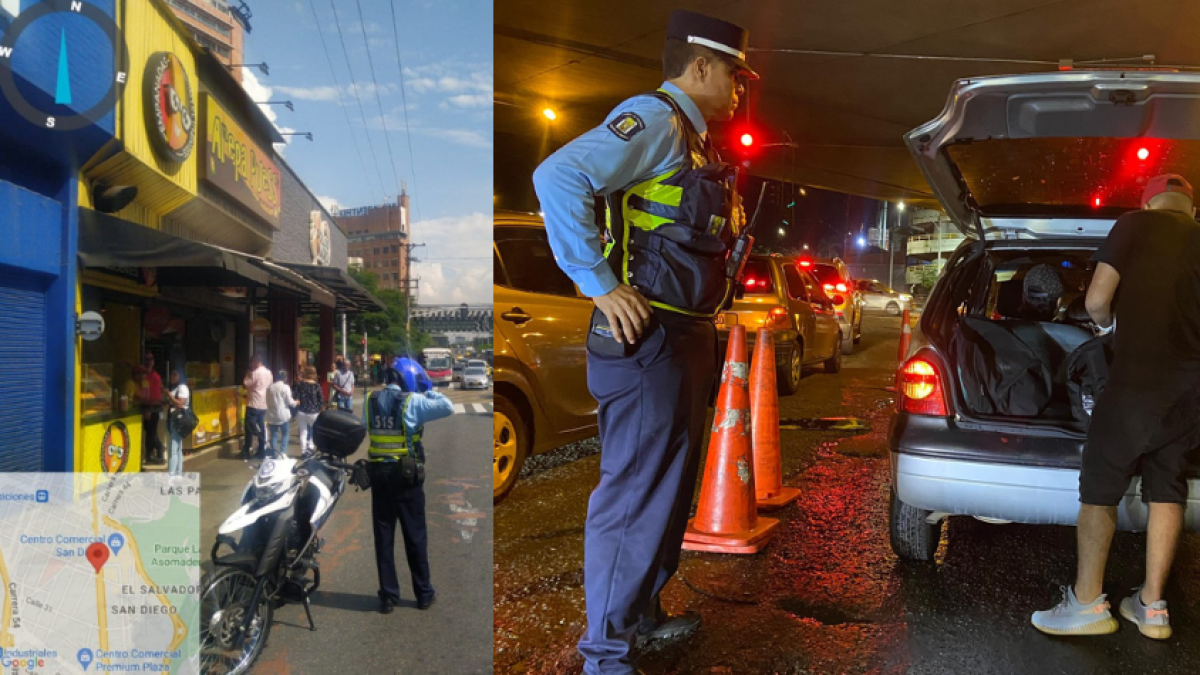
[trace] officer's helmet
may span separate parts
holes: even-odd
[[[392,383],[392,373],[395,373],[398,378],[397,384],[405,391],[410,392],[422,393],[433,389],[433,384],[421,365],[408,357],[398,357],[393,362],[388,374],[388,384]]]

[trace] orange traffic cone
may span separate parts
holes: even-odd
[[[753,454],[757,509],[771,511],[784,507],[799,497],[800,489],[782,486],[782,464],[779,423],[779,411],[772,332],[765,328],[759,328],[749,380]]]
[[[727,553],[757,553],[764,545],[778,523],[777,519],[758,518],[756,511],[748,402],[745,326],[735,325],[730,328],[729,342],[696,516],[689,521],[683,544],[683,549]]]
[[[909,310],[905,309],[902,316],[902,330],[899,343],[898,359],[902,364],[906,359],[911,342],[912,334]]]

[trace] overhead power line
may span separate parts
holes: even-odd
[[[368,190],[373,192],[374,188],[370,180],[370,174],[358,144],[348,112],[342,102],[341,90],[336,71],[333,66],[331,57],[324,39],[322,25],[316,12],[314,0],[309,0],[310,7],[323,49],[334,83],[338,106],[342,111],[348,128],[350,132],[355,151],[359,158]],[[372,201],[378,201],[372,194]]]
[[[331,0],[335,22],[335,26],[337,30],[345,59],[346,59],[348,68],[355,97],[364,127],[364,133],[367,139],[367,144],[370,149],[379,178],[382,184],[382,177],[383,173],[380,167],[374,145],[370,142],[369,129],[367,125],[365,114],[359,93],[359,88],[353,74],[353,69],[349,58],[343,33],[340,26],[340,21],[336,9],[336,4],[335,0]]]
[[[375,91],[375,96],[381,116],[381,124],[384,131],[386,146],[393,171],[398,196],[401,185],[393,151],[390,142],[390,136],[387,126],[386,113],[382,105],[378,83],[373,66],[372,58],[360,1],[356,0],[356,7],[358,12],[360,24],[364,40],[364,46],[366,50],[371,78]]]
[[[407,107],[402,60],[401,60],[397,25],[396,4],[394,0],[391,4],[393,36],[399,73],[399,79],[402,97],[404,123],[410,162],[410,167],[414,188],[413,203],[418,217],[416,222],[420,223],[419,192],[417,185],[417,178],[414,155],[411,140],[411,134],[407,111]]]

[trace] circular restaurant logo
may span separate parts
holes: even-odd
[[[144,90],[143,95],[150,139],[157,151],[166,159],[181,163],[189,157],[194,144],[196,129],[196,116],[189,78],[180,61],[174,54],[167,52],[157,52],[150,57],[144,76]]]
[[[119,99],[128,75],[128,52],[114,19],[98,8],[80,0],[42,0],[19,13],[0,40],[0,92],[19,114],[36,126],[61,131],[73,131],[93,125],[112,110]],[[102,73],[108,81],[106,88],[84,83],[80,92],[87,100],[78,100],[72,85],[82,81],[72,79],[72,53],[80,63],[96,63],[96,30],[106,43],[104,48],[112,63],[112,71]],[[45,81],[33,81],[34,86],[42,91],[28,88],[25,94],[18,85],[13,63],[16,59],[22,60],[21,79],[44,77]],[[57,53],[56,68],[45,68],[44,57],[54,41],[57,45],[50,53]],[[80,18],[47,18],[58,13],[66,13]]]
[[[118,473],[125,470],[131,450],[130,434],[124,422],[117,421],[109,425],[102,440],[101,451],[101,465],[105,473]]]

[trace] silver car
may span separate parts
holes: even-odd
[[[891,316],[899,316],[903,311],[912,309],[912,295],[895,291],[877,280],[856,280],[856,285],[862,295],[864,302],[864,311],[883,312]]]
[[[1169,171],[1194,176],[1200,171],[1196,156],[1182,151],[1195,145],[1195,112],[1200,103],[1200,74],[1133,71],[1070,71],[956,81],[941,116],[904,136],[906,144],[946,212],[967,238],[951,256],[929,299],[896,380],[897,408],[889,432],[892,491],[890,524],[891,546],[901,558],[931,561],[939,544],[942,521],[948,517],[973,517],[992,522],[1075,525],[1078,517],[1081,460],[1090,422],[1085,400],[1078,407],[1058,366],[1093,336],[1085,303],[1091,257],[1121,214],[1138,208],[1146,178]],[[998,395],[1005,383],[987,373],[1001,372],[1016,344],[1025,345],[1052,386],[1014,399]],[[1041,316],[1027,316],[1020,274],[1038,264],[1056,270],[1064,282],[1058,312]],[[1139,497],[1140,477],[1134,475],[1117,510],[1121,530],[1145,531],[1149,512]],[[1189,491],[1184,520],[1189,531],[1200,531],[1200,462],[1193,458],[1187,471]]]
[[[468,367],[464,370],[460,386],[463,389],[487,389],[489,385],[489,380],[487,375],[486,368],[474,367]]]

